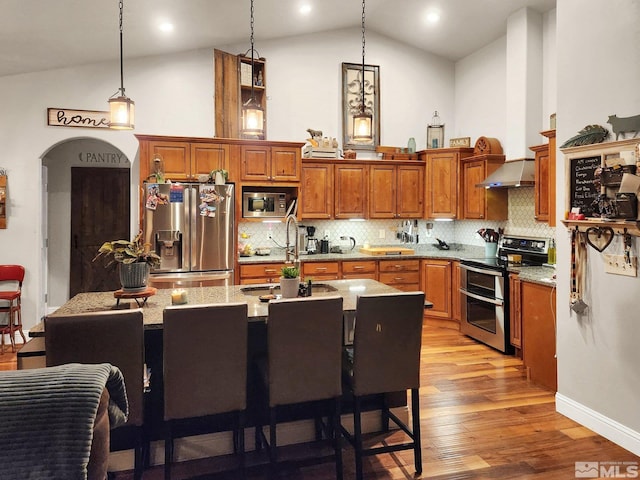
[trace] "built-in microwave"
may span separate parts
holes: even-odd
[[[243,217],[248,218],[260,217],[271,218],[284,218],[286,215],[287,205],[285,193],[267,192],[247,192],[243,191]]]

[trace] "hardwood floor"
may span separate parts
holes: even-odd
[[[533,479],[562,480],[575,478],[575,462],[640,462],[640,458],[555,412],[554,394],[527,381],[521,361],[511,356],[505,356],[453,330],[425,326],[423,331],[422,358],[421,417],[424,473],[419,478],[435,480]],[[365,479],[415,479],[411,451],[365,458]],[[279,477],[295,480],[327,480],[335,478],[334,461],[326,458],[314,462],[289,466]],[[225,464],[226,459],[185,462],[174,468],[174,479],[190,478],[233,479],[235,474],[206,474]],[[345,480],[354,479],[353,453],[350,447],[345,447],[344,462]],[[144,480],[162,479],[162,467],[152,467],[144,473]],[[9,365],[16,354],[6,353],[0,356],[0,370]],[[248,478],[253,479],[266,478],[261,469],[250,468]],[[127,474],[119,474],[118,480],[133,478]],[[400,437],[401,433],[394,433],[392,438]]]

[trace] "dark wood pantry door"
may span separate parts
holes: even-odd
[[[131,240],[130,233],[130,170],[115,168],[71,168],[71,225],[70,268],[70,298],[78,293],[94,291],[114,291],[120,288],[117,265],[115,263],[106,268],[102,258],[92,261],[101,245],[106,241],[125,239]]]

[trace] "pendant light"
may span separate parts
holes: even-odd
[[[372,115],[367,109],[365,103],[365,0],[362,0],[362,69],[361,76],[361,103],[359,113],[353,116],[353,141],[367,141],[372,140]]]
[[[247,102],[242,105],[242,126],[241,131],[243,135],[254,138],[264,136],[264,111],[260,104],[256,100],[254,92],[255,75],[254,52],[255,54],[254,43],[254,0],[251,0],[251,35],[250,39],[251,45],[251,92],[250,97]]]
[[[119,89],[113,96],[109,98],[110,120],[110,129],[129,130],[134,128],[134,102],[125,95],[125,90],[123,80],[123,0],[119,0],[119,30],[120,52],[120,76],[121,84]]]

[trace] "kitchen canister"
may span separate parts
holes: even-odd
[[[496,257],[497,251],[497,242],[485,242],[485,257],[490,258]]]
[[[416,153],[416,142],[414,137],[410,137],[408,141],[408,153],[411,154]]]

